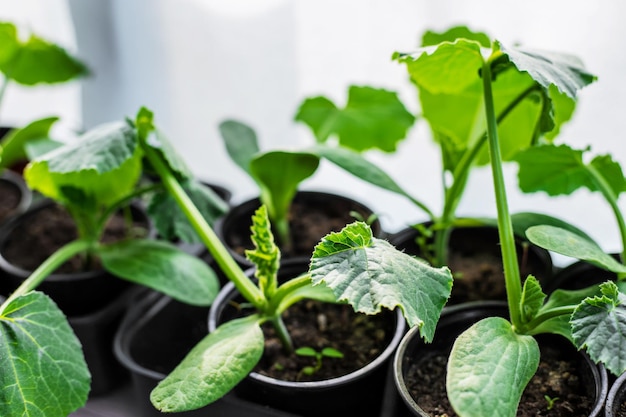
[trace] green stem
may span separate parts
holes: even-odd
[[[88,251],[92,246],[94,242],[79,239],[71,242],[61,247],[49,257],[25,280],[22,283],[5,301],[0,308],[0,311],[4,311],[5,307],[9,305],[13,300],[27,293],[36,289],[40,284],[46,278],[65,262],[77,254]]]
[[[266,301],[260,290],[245,274],[230,254],[194,204],[185,192],[169,169],[154,149],[153,149],[142,140],[142,147],[147,158],[160,177],[166,189],[176,201],[221,269],[233,283],[242,296],[258,309],[263,311]]]
[[[283,346],[288,353],[292,353],[294,350],[293,343],[288,331],[281,316],[277,314],[268,320],[272,325],[276,331],[279,338]]]
[[[296,290],[311,284],[310,274],[306,273],[295,278],[288,280],[278,287],[273,295],[268,308],[273,313],[277,312],[281,313],[294,303],[299,300],[299,298],[291,297]],[[289,298],[288,304],[284,304],[283,301],[287,298]]]
[[[525,334],[533,334],[531,330],[535,329],[544,322],[553,318],[564,316],[571,316],[576,309],[576,305],[565,306],[557,307],[550,309],[532,319],[532,320],[522,327],[527,330],[529,331]]]
[[[482,73],[488,140],[498,219],[498,226],[504,270],[507,298],[511,322],[517,329],[522,323],[520,308],[520,302],[522,291],[521,282],[512,224],[508,206],[502,164],[501,153],[497,129],[497,122],[492,92],[490,59],[483,64]]]
[[[622,242],[622,246],[621,259],[622,263],[626,261],[626,223],[619,207],[618,202],[618,198],[610,185],[602,175],[601,173],[597,171],[593,165],[587,163],[586,168],[591,175],[599,189],[609,204],[612,209],[618,225]]]

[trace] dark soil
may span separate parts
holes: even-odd
[[[283,258],[299,256],[311,256],[314,248],[325,235],[332,232],[336,232],[356,220],[349,212],[354,211],[358,212],[365,218],[372,214],[347,201],[327,199],[316,201],[299,201],[297,199],[292,202],[288,216],[292,246],[287,247],[279,242]],[[244,216],[238,224],[232,224],[232,229],[225,238],[227,243],[234,251],[243,256],[246,249],[252,249],[253,245],[250,239],[250,231],[252,211]],[[373,226],[374,234],[381,232]],[[276,233],[274,239],[278,239]]]
[[[65,244],[77,238],[77,229],[70,215],[60,205],[52,204],[39,210],[12,230],[1,248],[3,257],[9,262],[27,271],[32,271],[53,253]],[[127,221],[121,212],[112,217],[106,227],[102,242],[107,243],[117,241],[129,236],[145,236],[148,229],[148,222],[144,219],[134,223],[132,230],[129,230]],[[64,263],[56,272],[69,273],[98,269],[99,265],[95,259],[92,263],[87,263],[83,257],[77,256]]]
[[[21,200],[21,193],[20,189],[8,181],[4,181],[0,180],[0,223],[7,219],[15,210],[19,205]]]
[[[350,306],[342,304],[332,304],[309,300],[304,300],[290,307],[282,316],[291,336],[295,349],[302,347],[310,347],[320,351],[324,348],[330,347],[339,351],[345,356],[341,359],[331,358],[323,358],[321,369],[311,376],[302,375],[303,367],[316,365],[314,358],[301,356],[286,353],[270,324],[263,325],[265,337],[265,350],[261,360],[255,369],[258,373],[286,381],[300,381],[323,380],[342,376],[361,368],[376,359],[390,343],[395,331],[395,313],[386,310],[377,315],[356,314]]]
[[[626,417],[626,401],[624,401],[620,406],[617,412],[616,417]]]
[[[496,229],[486,228],[461,228],[453,231],[450,240],[450,247],[446,264],[452,272],[455,278],[450,299],[448,300],[447,305],[452,305],[466,302],[484,300],[506,300],[506,293],[500,244]],[[527,245],[523,245],[518,242],[518,259],[520,267],[520,275],[524,278],[531,274],[543,282],[548,278],[551,270],[551,263],[545,263],[541,257]],[[415,242],[410,241],[396,247],[412,255],[421,256],[421,249]]]
[[[594,399],[587,391],[584,384],[585,379],[581,365],[583,361],[581,357],[564,358],[558,348],[541,345],[541,360],[536,375],[532,378],[522,396],[517,417],[536,417],[540,416],[565,417],[588,416],[592,408]],[[410,393],[422,409],[434,417],[453,417],[458,415],[452,410],[445,392],[445,380],[447,360],[447,354],[439,353],[434,356],[411,367],[405,380]],[[553,406],[549,411],[546,395],[553,399],[558,397]]]

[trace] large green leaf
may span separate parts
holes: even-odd
[[[491,40],[485,33],[479,32],[474,32],[465,26],[454,26],[441,33],[428,30],[422,35],[422,40],[421,47],[436,45],[444,41],[452,42],[460,38],[477,41],[482,47],[489,48],[491,45]]]
[[[255,155],[259,153],[259,149],[256,134],[252,128],[240,122],[233,120],[227,120],[220,124],[219,129],[227,151],[232,160],[242,169],[251,175],[250,164]]]
[[[199,236],[180,207],[170,193],[165,190],[161,190],[153,195],[148,205],[147,209],[153,222],[161,237],[167,240],[174,241],[179,238],[182,242],[192,243],[200,242]],[[193,179],[183,180],[179,183],[210,226],[228,210],[228,205],[209,187]]]
[[[219,282],[215,273],[207,264],[200,259],[185,252],[166,242],[146,239],[131,239],[104,246],[99,251],[105,269],[118,277],[146,286],[166,294],[177,300],[193,305],[204,306],[210,305],[219,291]]]
[[[325,142],[331,134],[336,134],[341,145],[358,151],[362,151],[375,148],[387,152],[394,152],[399,141],[405,138],[409,129],[414,124],[415,118],[405,107],[395,92],[366,86],[350,86],[348,93],[348,99],[345,108],[339,109],[331,102],[323,97],[315,97],[304,101],[301,105],[295,119],[303,122],[310,126],[319,142]]]
[[[520,71],[528,72],[534,80],[547,89],[550,85],[554,85],[562,92],[574,99],[580,89],[596,80],[598,78],[586,71],[582,62],[576,56],[553,52],[527,49],[518,47],[513,47],[509,48],[499,44],[499,48]]]
[[[141,152],[133,129],[125,123],[109,123],[95,128],[86,133],[78,140],[41,156],[30,163],[25,169],[24,176],[30,187],[57,201],[72,203],[71,196],[63,192],[65,188],[77,189],[99,203],[106,206],[127,196],[133,190],[141,172]]]
[[[540,353],[537,342],[532,336],[520,335],[513,331],[511,323],[501,317],[490,317],[475,324],[459,336],[455,342],[449,359],[446,385],[449,399],[455,411],[465,417],[514,417],[523,391],[538,368]]]
[[[270,218],[276,227],[280,219],[285,219],[292,200],[301,182],[315,173],[319,164],[319,156],[308,152],[270,151],[256,156],[250,163],[250,170],[260,187],[261,191],[261,202],[267,206]]]
[[[211,333],[195,346],[180,364],[163,380],[156,387],[152,392],[150,398],[155,407],[164,412],[179,412],[200,408],[217,400],[225,395],[243,379],[255,366],[263,353],[264,341],[263,333],[256,316],[250,316],[246,318],[234,320],[220,326],[215,332]]]
[[[43,139],[48,137],[50,128],[60,118],[56,117],[49,117],[34,121],[23,127],[18,129],[13,129],[6,134],[0,141],[3,150],[2,155],[2,159],[0,165],[0,170],[4,167],[8,167],[21,160],[28,159],[25,147],[27,143],[34,141]]]
[[[558,227],[546,225],[530,227],[526,232],[527,238],[533,243],[548,250],[567,256],[586,261],[599,267],[617,273],[626,273],[626,266],[621,264],[603,250],[593,241],[580,235]]]
[[[385,240],[374,238],[368,225],[362,222],[355,222],[345,227],[339,232],[329,234],[316,246],[311,260],[310,269],[311,278],[314,284],[323,283],[333,290],[337,300],[349,302],[356,311],[374,315],[384,307],[391,309],[401,307],[409,326],[419,326],[422,337],[428,341],[432,340],[441,311],[450,295],[452,284],[452,275],[447,268],[434,268],[422,261],[397,250]]]
[[[600,175],[616,196],[626,189],[626,180],[619,164],[608,155],[597,156],[588,164],[583,161],[584,150],[575,150],[566,145],[555,146],[550,144],[526,149],[516,155],[515,159],[519,165],[518,179],[520,189],[527,193],[543,191],[552,196],[559,195],[568,195],[581,188],[585,187],[591,191],[599,191],[598,186],[592,174]]]
[[[546,225],[558,227],[579,235],[584,238],[591,240],[591,237],[589,236],[583,231],[570,223],[556,217],[540,213],[526,212],[521,212],[519,213],[515,213],[511,215],[511,219],[515,234],[522,237],[526,237],[526,230],[533,226]],[[488,222],[494,226],[497,227],[497,222],[495,219]]]
[[[585,348],[593,361],[604,363],[607,369],[615,375],[619,375],[626,371],[626,295],[618,291],[615,283],[608,281],[600,286],[602,296],[589,297],[579,304],[571,318],[572,332],[575,344],[580,348]]]
[[[80,343],[74,334],[63,314],[49,297],[39,292],[32,292],[17,298],[4,307],[0,317],[0,384],[0,415],[5,416],[38,417],[64,417],[86,404],[91,378],[83,356]]]
[[[17,31],[11,23],[1,23],[0,28],[0,38],[2,42],[3,50],[0,54],[0,69],[6,77],[24,85],[32,85],[40,83],[61,83],[88,74],[88,70],[84,63],[71,55],[64,49],[59,46],[32,34],[27,41],[21,42],[17,36]]]

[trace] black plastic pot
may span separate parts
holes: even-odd
[[[233,206],[226,215],[217,221],[214,227],[216,233],[228,249],[233,257],[242,267],[247,268],[251,267],[252,263],[246,259],[243,250],[253,248],[250,236],[251,219],[254,213],[261,205],[258,197]],[[327,212],[330,217],[341,219],[353,211],[358,213],[366,220],[374,212],[358,201],[339,195],[316,191],[298,191],[293,200],[293,206],[314,210],[320,214],[313,214],[322,218],[321,214]],[[331,231],[339,231],[345,224],[337,224],[334,230],[319,230],[317,238],[313,244],[302,248],[295,254],[282,253],[282,260],[289,257],[310,259],[315,245],[321,238]],[[384,234],[379,220],[375,220],[371,225],[374,236],[380,237]],[[298,241],[298,232],[292,227],[293,240]]]
[[[139,417],[156,417],[165,415],[154,408],[149,399],[151,390],[181,361],[191,348],[207,334],[207,316],[210,308],[191,306],[181,303],[159,293],[148,291],[136,299],[128,310],[115,336],[114,351],[117,359],[131,375],[134,400]],[[291,414],[285,413],[242,400],[231,393],[211,405],[192,411],[167,414],[193,417],[216,416],[229,417],[296,417]]]
[[[479,255],[484,251],[492,254],[496,258],[501,259],[501,250],[497,228],[490,226],[455,227],[451,232],[449,240],[449,250],[461,253],[468,257]],[[520,275],[524,278],[530,274],[534,275],[543,284],[550,281],[553,274],[553,265],[550,253],[546,250],[535,245],[517,239],[516,243],[520,268]],[[412,227],[408,227],[390,236],[389,241],[397,248],[408,254],[416,256],[423,256],[422,250],[415,241],[419,234],[418,230]],[[458,292],[453,285],[452,295],[447,305],[456,304],[460,302],[467,302],[487,300],[505,300],[506,296],[504,287],[499,291],[487,287],[479,299],[468,297]],[[485,286],[488,281],[484,280]]]
[[[70,324],[82,345],[88,367],[92,375],[91,396],[102,395],[119,386],[128,376],[113,354],[113,337],[128,305],[129,299],[137,287],[128,281],[120,279],[103,270],[95,270],[76,273],[52,273],[36,288],[50,296],[67,317]],[[26,222],[38,211],[50,206],[52,202],[44,200],[21,215],[11,220],[0,229],[0,289],[5,295],[13,292],[32,272],[12,264],[3,256],[3,252],[10,239],[20,238],[12,233],[21,222]],[[134,207],[132,214],[141,219],[144,213],[139,207]]]
[[[605,417],[621,417],[626,415],[626,372],[614,381],[608,394],[605,409]]]
[[[389,416],[383,406],[383,399],[388,378],[388,371],[392,356],[405,330],[405,323],[400,311],[389,312],[389,318],[393,321],[394,331],[385,350],[375,359],[364,367],[346,375],[327,380],[299,382],[284,381],[266,376],[253,371],[233,390],[236,396],[260,405],[306,417],[320,416],[335,417],[352,415],[365,416]],[[233,284],[230,283],[224,287],[211,307],[209,318],[209,330],[214,331],[222,320],[233,313],[230,302],[239,295]],[[293,277],[306,271],[309,263],[295,259],[282,263],[278,279]]]
[[[15,196],[15,204],[10,208],[0,210],[0,226],[12,218],[25,212],[31,204],[33,197],[32,191],[27,186],[22,177],[18,174],[9,170],[5,170],[0,175],[0,189],[6,189],[6,192]],[[0,195],[0,199],[8,198],[8,196]]]
[[[415,416],[430,417],[421,407],[419,398],[413,398],[404,379],[412,366],[422,366],[437,355],[442,354],[447,357],[455,340],[462,332],[481,319],[492,316],[507,317],[508,313],[505,303],[493,301],[482,302],[467,303],[445,308],[438,324],[434,340],[431,344],[425,344],[419,336],[416,328],[409,330],[402,340],[396,352],[393,363],[394,381],[397,392],[395,404],[388,406],[393,416],[402,417]],[[606,369],[602,366],[594,364],[585,353],[576,350],[570,342],[560,336],[546,335],[541,335],[536,338],[540,345],[556,343],[566,357],[579,357],[580,369],[580,377],[585,383],[589,396],[595,399],[592,409],[587,416],[593,417],[597,416],[602,412],[608,389],[608,379]]]

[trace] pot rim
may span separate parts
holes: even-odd
[[[605,417],[615,417],[619,411],[620,403],[626,399],[626,372],[624,372],[614,381],[607,395],[606,403],[605,408]]]
[[[0,180],[14,185],[21,193],[20,201],[6,220],[7,221],[26,211],[31,204],[33,199],[33,194],[31,190],[25,182],[22,176],[8,169],[4,169],[0,174]]]
[[[410,394],[404,382],[403,373],[403,358],[411,340],[419,336],[418,327],[413,327],[405,334],[396,351],[392,364],[394,384],[401,398],[402,402],[421,417],[431,417],[417,403]],[[596,382],[595,387],[595,399],[594,404],[587,417],[595,417],[599,416],[605,404],[608,390],[608,373],[603,365],[594,363],[585,352],[579,351],[587,364]],[[459,312],[483,308],[494,309],[507,308],[507,302],[486,300],[487,301],[474,301],[451,306],[446,306],[442,312],[442,318],[451,316]]]

